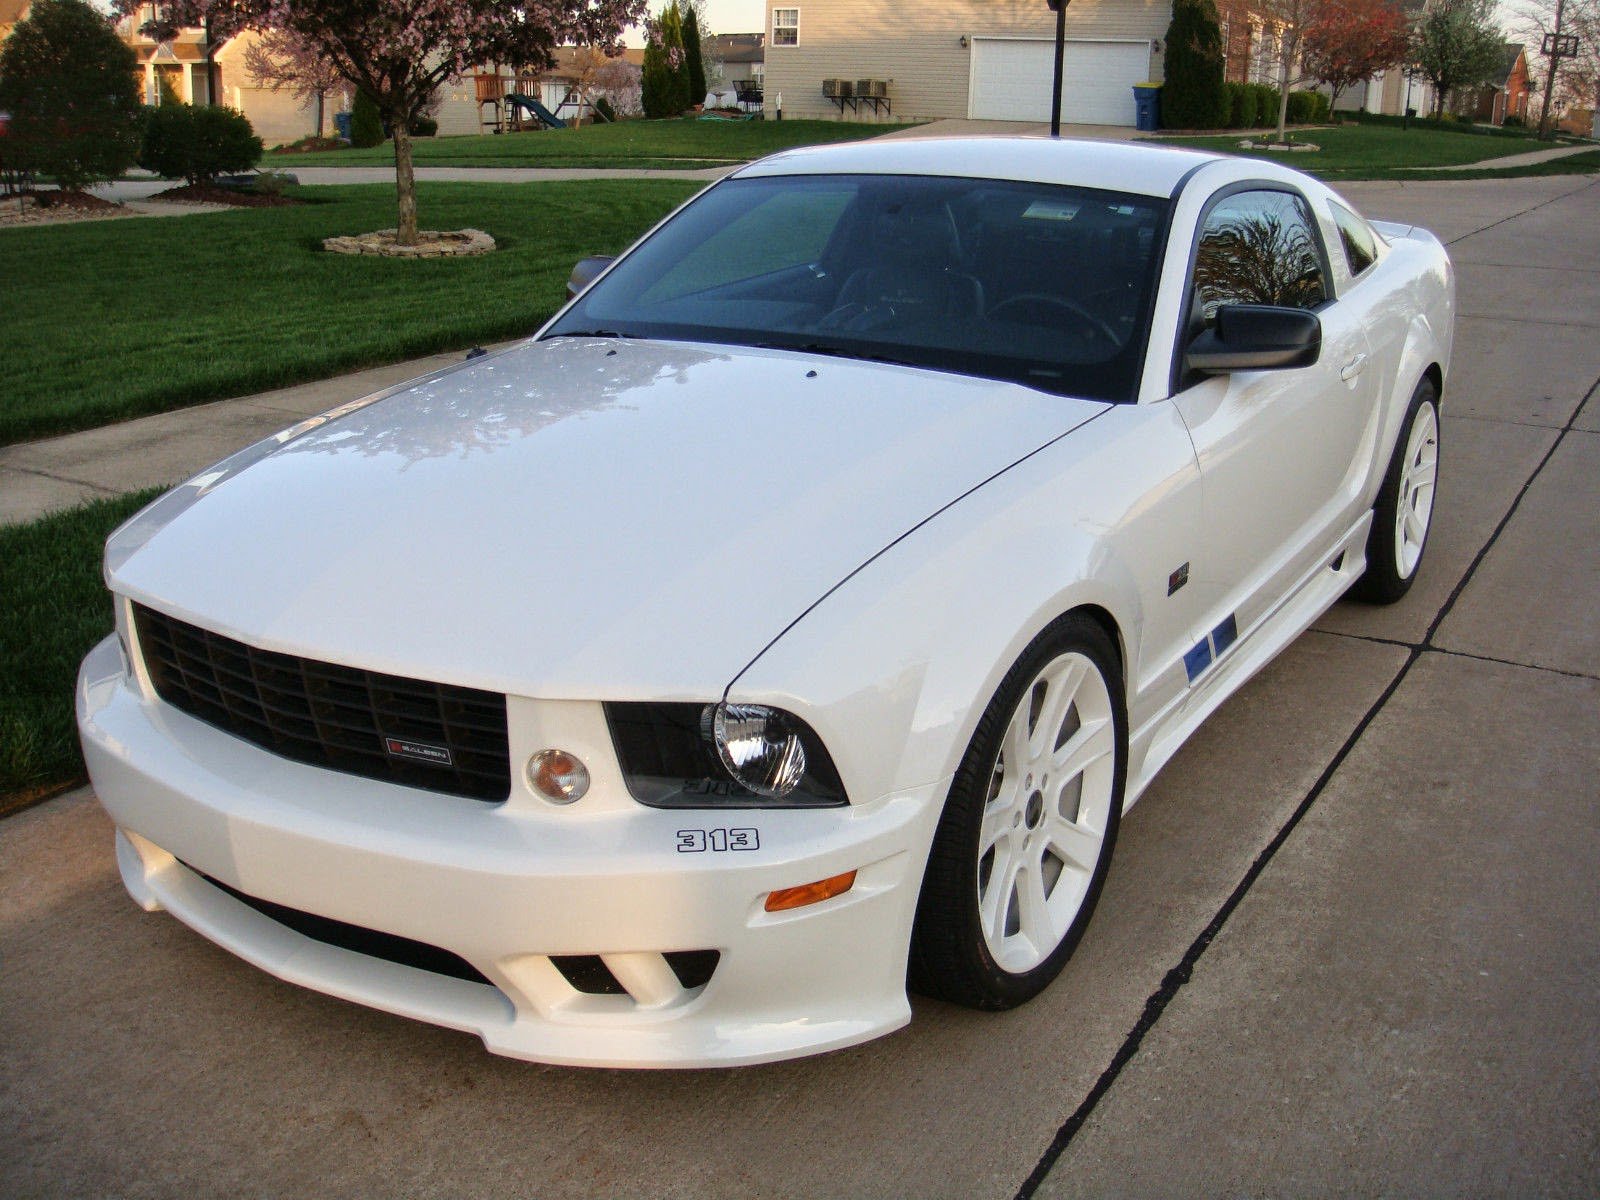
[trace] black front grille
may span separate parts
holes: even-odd
[[[135,623],[145,666],[160,699],[214,726],[283,757],[332,770],[485,801],[504,801],[511,791],[505,696],[500,694],[391,676],[258,649],[135,605]]]

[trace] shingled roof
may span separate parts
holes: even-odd
[[[1502,61],[1498,70],[1491,80],[1495,87],[1504,88],[1508,86],[1510,79],[1519,59],[1525,53],[1525,46],[1521,44],[1503,44],[1501,47]]]

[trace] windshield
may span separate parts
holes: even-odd
[[[1117,402],[1132,401],[1138,383],[1166,202],[1148,197],[1036,183],[937,177],[842,175],[729,179],[698,198],[585,293],[545,336],[619,336],[760,346],[894,362],[1010,381],[1049,391]]]

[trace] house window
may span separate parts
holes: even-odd
[[[798,46],[798,37],[800,8],[773,8],[772,13],[772,44],[776,46]]]

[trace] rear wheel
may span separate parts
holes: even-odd
[[[1439,430],[1436,389],[1431,379],[1423,378],[1413,394],[1401,432],[1374,509],[1374,517],[1366,548],[1367,568],[1352,590],[1353,597],[1382,605],[1395,602],[1409,591],[1425,551],[1434,503],[1438,468]]]
[[[1125,783],[1126,719],[1122,675],[1111,641],[1097,623],[1082,614],[1068,614],[1040,635],[1010,670],[983,715],[955,779],[934,842],[921,893],[911,955],[911,985],[924,994],[983,1009],[1006,1009],[1032,998],[1058,974],[1080,939],[1104,883],[1118,827]]]

